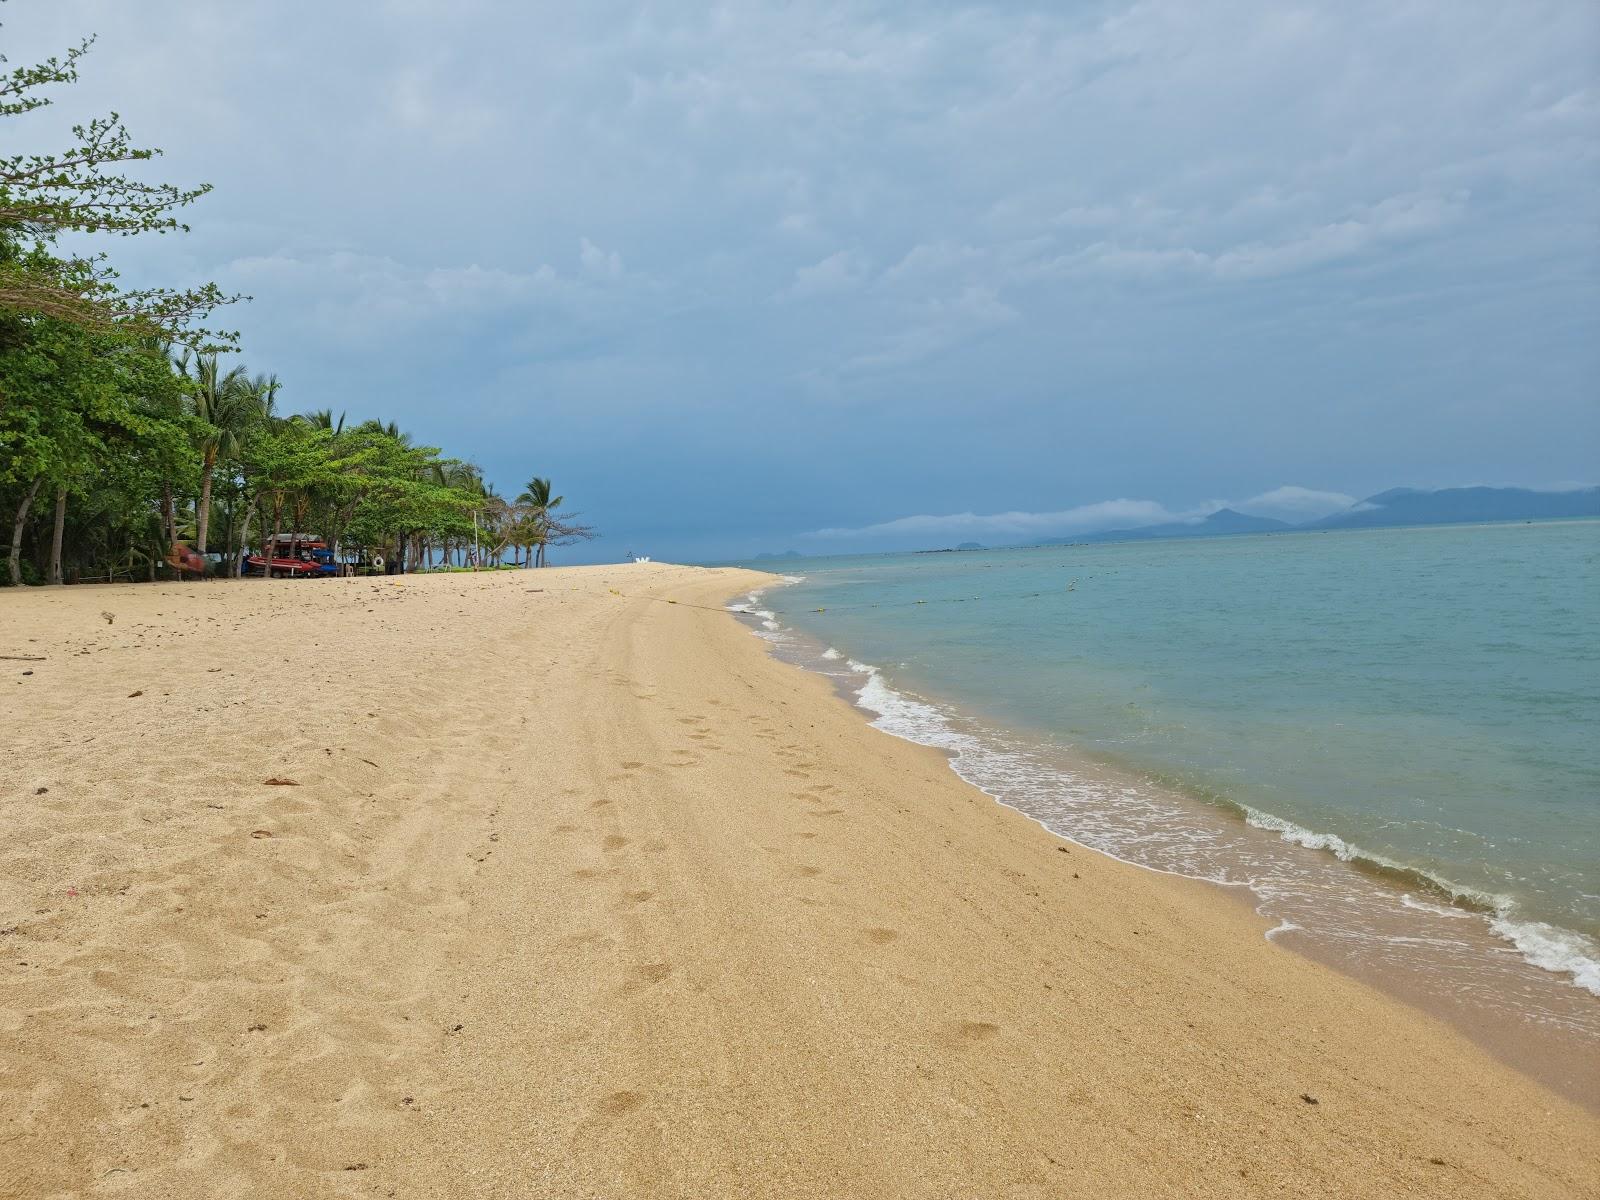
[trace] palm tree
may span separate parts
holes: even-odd
[[[270,429],[280,420],[275,411],[277,395],[281,386],[278,376],[258,374],[248,382],[247,387],[252,428]],[[242,578],[248,542],[249,527],[261,498],[259,490],[254,490],[245,511],[239,532],[238,553],[233,568],[233,576]]]
[[[346,413],[342,412],[335,418],[331,408],[327,408],[310,412],[303,414],[298,418],[313,428],[329,429],[336,434],[342,432],[346,417]]]
[[[531,511],[529,515],[536,549],[535,566],[542,567],[546,565],[545,555],[549,518],[549,514],[563,503],[564,496],[551,496],[551,482],[548,478],[534,477],[526,485],[526,490],[518,496],[517,503],[527,505]]]
[[[242,438],[255,419],[257,402],[243,365],[223,373],[216,353],[198,355],[194,361],[192,402],[194,414],[200,422],[201,484],[196,519],[196,548],[203,555],[207,549],[213,474],[219,454],[231,457],[238,453]],[[186,352],[180,365],[187,370],[189,362]]]
[[[485,486],[481,470],[473,463],[461,461],[436,462],[428,468],[430,481],[437,486],[453,489],[464,494],[472,500],[475,508],[481,508],[480,502],[485,493]],[[447,566],[451,563],[452,541],[446,533],[441,538],[441,562]],[[472,562],[476,566],[475,554]]]

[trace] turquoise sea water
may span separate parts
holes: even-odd
[[[1598,1030],[1588,993],[1600,994],[1600,521],[1259,536],[966,553],[808,559],[786,567],[799,579],[744,604],[761,632],[808,665],[833,673],[890,732],[950,749],[961,774],[1064,835],[1146,865],[1251,886],[1282,931],[1322,939],[1352,959],[1428,953],[1451,986],[1489,988],[1509,1004],[1538,1007],[1551,982],[1583,1000],[1551,1002],[1550,1019]]]

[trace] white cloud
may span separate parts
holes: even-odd
[[[925,535],[997,538],[1035,538],[1070,533],[1084,533],[1113,528],[1145,526],[1179,520],[1195,514],[1175,514],[1156,501],[1115,499],[1053,512],[1014,511],[986,514],[967,512],[948,514],[919,514],[865,526],[814,530],[800,536],[821,540],[885,539]]]
[[[866,277],[867,265],[863,257],[853,250],[840,250],[816,263],[796,270],[793,281],[783,294],[790,299],[807,299],[832,295],[858,288]]]
[[[1142,275],[1184,271],[1226,281],[1263,280],[1358,257],[1391,244],[1439,234],[1466,214],[1469,196],[1463,191],[1449,195],[1411,194],[1392,196],[1337,220],[1293,231],[1276,240],[1247,242],[1212,251],[1186,246],[1164,247],[1127,246],[1114,241],[1097,241],[1074,253],[1056,257],[1034,268],[1035,274],[1068,273],[1085,268]]]
[[[1286,485],[1227,506],[1252,515],[1269,517],[1294,523],[1315,520],[1349,508],[1357,502],[1355,497],[1337,492]]]
[[[619,279],[624,272],[621,254],[615,251],[605,251],[585,237],[580,240],[580,264],[585,273],[592,276],[608,279]]]
[[[1241,501],[1211,500],[1176,511],[1157,501],[1121,498],[1055,511],[1013,511],[985,514],[966,512],[946,514],[919,514],[863,526],[819,529],[800,535],[814,540],[879,541],[924,537],[962,538],[1015,541],[1171,523],[1197,523],[1223,507],[1298,524],[1350,508],[1355,498],[1341,493],[1287,485]]]
[[[849,373],[907,366],[949,350],[1019,318],[1019,312],[1001,299],[993,288],[973,285],[953,296],[932,298],[914,306],[911,318],[902,329],[883,339],[875,346],[846,360],[844,370]]]
[[[222,265],[218,279],[255,297],[253,303],[271,306],[283,321],[301,326],[301,335],[318,341],[351,336],[365,341],[439,319],[473,319],[556,309],[570,319],[592,320],[627,304],[630,291],[646,288],[648,282],[627,277],[618,254],[603,252],[586,240],[581,243],[578,274],[563,274],[547,262],[524,272],[472,263],[459,266],[418,266],[390,256],[362,254],[344,250],[312,253],[287,251],[242,257]]]

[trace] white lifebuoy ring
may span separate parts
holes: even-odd
[[[375,569],[382,570],[385,565],[385,560],[381,554],[377,554],[372,557],[372,564]]]

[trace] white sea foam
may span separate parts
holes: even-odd
[[[851,658],[846,660],[846,665],[848,669],[862,674],[875,675],[879,674],[879,669],[872,665],[863,663],[855,659]]]
[[[1492,913],[1487,922],[1494,934],[1510,943],[1527,963],[1553,973],[1570,975],[1577,986],[1600,996],[1600,944],[1581,934],[1542,922],[1515,920],[1511,914],[1515,905],[1510,897],[1482,892],[1359,847],[1334,834],[1314,832],[1275,816],[1247,808],[1247,822],[1258,828],[1278,832],[1283,840],[1309,848],[1328,851],[1345,862],[1364,861],[1422,876],[1448,894]],[[1417,900],[1408,894],[1400,895],[1402,906],[1441,917],[1472,919],[1472,912]]]
[[[1574,984],[1600,997],[1600,944],[1578,933],[1535,921],[1517,921],[1499,915],[1489,922],[1496,934],[1512,943],[1525,960],[1548,971],[1571,974]]]
[[[1400,898],[1402,903],[1405,907],[1439,916],[1453,919],[1472,920],[1474,916],[1473,912],[1420,900],[1409,894],[1402,894]]]
[[[1360,850],[1337,835],[1312,831],[1284,819],[1246,806],[1245,810],[1247,823],[1257,828],[1278,833],[1283,840],[1309,849],[1329,851],[1344,862],[1364,857],[1376,862],[1381,860]]]
[[[843,657],[839,651],[829,645],[822,653],[821,657],[831,661],[838,660]]]
[[[753,614],[765,589],[757,589],[748,594],[744,601],[731,603],[726,606],[727,610],[746,615]]]
[[[870,668],[867,678],[857,693],[858,704],[879,716],[874,723],[886,731],[922,744],[957,748],[951,737],[952,731],[943,713],[932,705],[911,698],[889,686],[876,668]]]

